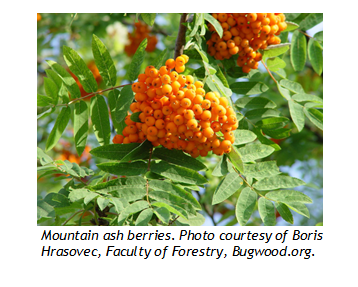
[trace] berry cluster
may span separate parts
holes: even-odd
[[[193,76],[180,74],[185,71],[185,65],[189,59],[185,54],[174,59],[168,59],[165,64],[158,71],[154,66],[149,66],[145,69],[145,73],[138,76],[138,81],[132,85],[132,89],[135,94],[135,101],[129,106],[132,113],[139,112],[140,123],[132,121],[129,114],[125,119],[126,126],[121,135],[116,135],[113,139],[113,143],[125,143],[142,142],[147,139],[155,146],[161,145],[169,149],[178,149],[188,153],[193,157],[207,156],[210,151],[217,155],[222,155],[231,151],[231,145],[235,142],[234,130],[238,128],[238,123],[236,115],[227,98],[223,97],[217,92],[205,92],[202,81],[194,81]]]
[[[278,35],[288,27],[285,21],[285,15],[281,13],[213,13],[212,16],[219,21],[223,29],[223,37],[220,38],[213,25],[208,24],[209,31],[213,32],[210,39],[207,41],[209,54],[218,60],[229,59],[234,55],[238,54],[237,65],[242,68],[243,72],[248,73],[252,69],[257,69],[262,56],[257,50],[267,48],[269,45],[280,44],[281,40]]]
[[[133,56],[141,42],[147,37],[148,41],[146,49],[147,52],[153,52],[155,48],[158,41],[158,40],[155,35],[150,35],[150,27],[145,24],[139,21],[134,24],[134,30],[132,33],[128,33],[128,38],[130,42],[129,44],[125,46],[125,51],[128,56]]]

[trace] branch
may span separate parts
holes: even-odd
[[[178,35],[176,40],[175,49],[174,59],[183,54],[185,43],[185,36],[187,28],[184,24],[183,26],[182,23],[186,23],[188,19],[188,13],[183,13],[180,19],[180,23],[179,28]]]
[[[109,88],[107,89],[95,92],[94,92],[83,97],[77,98],[69,102],[70,103],[55,105],[51,106],[47,106],[48,108],[52,107],[53,108],[63,106],[68,106],[76,102],[84,99],[88,97],[108,91],[123,87],[128,85],[132,85],[132,83],[128,84],[126,84]],[[45,106],[44,108],[46,108]]]
[[[278,84],[277,80],[275,79],[268,68],[264,62],[265,61],[261,61],[264,66],[269,74],[276,84]]]

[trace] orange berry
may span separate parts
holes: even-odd
[[[211,106],[211,101],[207,99],[206,99],[202,101],[202,107],[205,109],[209,109]]]
[[[113,143],[116,144],[122,144],[124,139],[124,136],[122,135],[117,134],[112,140]]]
[[[208,138],[210,138],[214,136],[214,132],[212,128],[210,127],[208,127],[203,130],[203,135]]]
[[[214,132],[219,132],[221,128],[221,126],[219,122],[214,121],[214,122],[211,123],[211,128],[212,128]]]
[[[145,122],[147,126],[153,126],[155,123],[156,119],[154,117],[150,116],[145,118]]]
[[[190,99],[189,98],[185,98],[183,99],[182,99],[180,103],[181,107],[187,108],[191,106],[192,103]]]
[[[187,109],[184,114],[184,117],[189,120],[193,118],[194,116],[194,111],[190,109]]]
[[[176,115],[174,118],[174,123],[178,126],[182,125],[184,122],[184,117],[181,115]]]
[[[176,63],[177,62],[173,60],[175,59],[168,59],[165,64],[168,70],[171,69],[173,69],[175,67]]]
[[[193,129],[197,127],[198,125],[198,124],[197,120],[193,119],[190,119],[187,123],[188,128]]]
[[[205,121],[205,120],[209,120],[211,117],[211,112],[209,110],[205,110],[201,115],[201,119]]]
[[[158,130],[155,126],[152,126],[148,127],[147,131],[147,135],[156,136],[158,132]]]

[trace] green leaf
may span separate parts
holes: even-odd
[[[287,51],[288,51],[290,47],[290,43],[284,43],[282,44],[272,45],[268,46],[264,51],[263,49],[263,59],[276,57],[283,54]]]
[[[178,206],[170,204],[165,203],[163,202],[157,201],[155,202],[151,202],[152,206],[163,207],[164,207],[170,211],[171,212],[175,214],[176,214],[182,218],[187,219],[188,219],[188,215],[185,210]]]
[[[74,202],[82,199],[86,197],[89,193],[90,192],[86,189],[77,189],[70,191],[70,192],[68,197],[70,201]]]
[[[256,126],[267,130],[276,129],[284,127],[289,121],[289,119],[285,117],[275,117],[273,118],[266,118],[261,120],[256,123]]]
[[[161,175],[174,181],[179,182],[187,183],[197,185],[203,184],[207,182],[206,178],[199,174],[198,172],[191,169],[171,164],[162,161],[158,163],[152,163],[150,169],[151,167],[151,171]]]
[[[146,201],[137,201],[128,206],[122,211],[118,217],[118,224],[121,226],[131,214],[134,214],[143,210],[149,208],[149,203]]]
[[[254,191],[249,187],[245,187],[241,192],[236,204],[235,211],[236,217],[240,225],[242,226],[246,225],[247,222],[250,218],[254,210],[256,204],[257,196],[256,192]]]
[[[286,21],[287,20],[291,21],[295,19],[301,15],[301,13],[284,13],[286,17]]]
[[[133,82],[137,79],[140,72],[140,69],[142,64],[144,60],[145,54],[145,50],[147,45],[148,39],[146,38],[144,38],[138,47],[132,59],[130,66],[129,65],[127,76],[130,81]],[[119,119],[118,122],[120,121]]]
[[[141,121],[139,117],[139,115],[143,112],[137,112],[132,114],[131,113],[130,119],[135,122],[141,123]]]
[[[254,133],[248,130],[246,130],[238,129],[234,131],[235,140],[234,145],[239,145],[247,143],[254,141],[257,137]]]
[[[276,106],[276,104],[272,101],[266,98],[260,97],[242,97],[244,98],[239,98],[235,103],[236,106],[240,108],[250,109],[269,108],[275,108]]]
[[[282,139],[286,138],[290,136],[290,133],[291,129],[281,128],[279,129],[263,129],[263,132],[272,138],[277,139]]]
[[[124,87],[121,91],[119,98],[117,99],[115,117],[116,120],[119,124],[128,115],[128,111],[132,102],[133,102],[134,96],[132,89],[133,88],[129,85]]]
[[[177,196],[163,191],[157,190],[153,190],[149,192],[149,197],[157,201],[166,203],[166,204],[171,206],[177,211],[175,212],[171,210],[165,206],[168,210],[177,214],[182,217],[187,218],[187,214],[186,211],[187,211],[194,214],[195,216],[196,212],[195,209],[193,209],[192,205],[188,203],[183,199],[178,196]]]
[[[320,129],[323,130],[323,112],[322,114],[319,110],[312,108],[307,108],[309,109],[304,108],[304,112],[311,122]]]
[[[128,144],[113,144],[102,146],[95,148],[90,151],[91,154],[97,157],[114,160],[121,160],[127,156],[125,155],[127,155],[142,145],[139,143],[130,143]],[[139,156],[141,157],[135,158],[136,159],[145,159],[143,154]]]
[[[95,198],[99,196],[99,194],[93,192],[89,192],[88,194],[84,199],[84,204],[86,205],[90,202]]]
[[[250,176],[257,179],[274,176],[279,174],[281,173],[276,163],[276,161],[267,161],[263,162],[259,162],[254,164],[245,164],[244,167],[244,175],[246,176]]]
[[[283,31],[285,32],[289,32],[295,30],[299,28],[299,25],[293,22],[287,21],[286,20],[287,28]]]
[[[305,182],[299,179],[292,177],[284,175],[278,175],[274,176],[262,179],[253,184],[253,187],[257,189],[258,190],[271,190],[283,188],[291,188],[303,185],[305,184]]]
[[[323,51],[321,45],[313,38],[311,38],[308,43],[308,56],[313,68],[318,75],[321,75],[323,71]]]
[[[303,93],[299,93],[292,96],[292,99],[298,102],[303,102],[308,101],[318,103],[323,103],[323,99],[315,95]]]
[[[201,23],[203,17],[202,13],[195,13],[194,16],[194,28],[193,26],[192,30],[188,36],[188,37],[192,37],[196,34],[199,27]]]
[[[243,162],[251,162],[256,160],[257,159],[264,158],[268,156],[274,152],[274,148],[273,147],[261,144],[252,144],[238,149],[239,154],[240,153]]]
[[[167,59],[167,54],[168,50],[166,47],[157,57],[154,61],[153,64],[154,67],[159,70],[161,66],[163,66],[165,63],[165,59]]]
[[[208,13],[204,13],[204,19],[210,23],[211,24],[212,24],[218,34],[221,39],[223,35],[223,30],[221,25],[220,25],[219,21],[218,21],[212,16]]]
[[[103,42],[95,35],[93,35],[92,38],[92,51],[95,61],[95,62],[100,74],[102,77],[104,81],[107,86],[112,86],[112,87],[116,85],[116,76],[117,72],[113,61],[111,57],[109,52]]]
[[[291,50],[291,62],[293,67],[295,71],[302,71],[305,65],[306,59],[306,54],[307,44],[305,35],[296,30],[293,34],[291,40],[291,45],[292,43]]]
[[[147,171],[147,165],[145,162],[139,161],[138,162],[124,163],[119,163],[113,162],[103,163],[97,164],[98,168],[106,172],[117,175],[133,176],[143,174]]]
[[[165,224],[169,224],[170,217],[170,213],[168,209],[164,207],[160,207],[155,209],[154,208],[154,212],[159,219],[161,221]]]
[[[46,144],[46,151],[47,151],[53,148],[56,144],[60,138],[66,127],[70,119],[71,114],[71,110],[70,107],[63,107],[61,111],[57,118],[52,130],[49,135]]]
[[[295,223],[291,212],[288,207],[284,204],[283,203],[279,203],[275,202],[275,206],[277,210],[282,218],[283,219],[287,222],[291,224]]]
[[[243,181],[239,174],[235,172],[234,172],[227,174],[221,181],[217,187],[213,195],[212,204],[217,204],[222,202],[228,198],[241,188],[243,184]]]
[[[283,97],[287,100],[290,100],[291,98],[291,97],[290,93],[288,89],[284,88],[277,82],[277,86],[278,90]]]
[[[274,117],[278,117],[280,116],[280,112],[278,110],[263,108],[265,109],[258,109],[250,110],[245,113],[245,117],[252,121],[261,120],[259,119]]]
[[[57,104],[58,100],[58,95],[59,89],[54,81],[49,78],[44,78],[44,88],[47,96],[51,98],[52,99],[51,103],[55,105]]]
[[[124,121],[124,120],[121,122],[117,122],[115,117],[116,111],[116,104],[120,94],[119,90],[116,89],[111,91],[108,94],[108,102],[110,109],[110,113],[112,122],[117,134],[122,134],[123,129],[126,125]],[[123,126],[122,124],[123,122]]]
[[[51,105],[53,105],[53,99],[47,96],[42,95],[38,94],[37,95],[37,106],[39,107],[43,107]]]
[[[41,148],[37,147],[37,159],[41,161],[39,162],[43,165],[45,165],[49,163],[53,162],[53,159],[44,152]]]
[[[146,140],[145,141],[141,143],[138,147],[134,149],[121,159],[121,162],[126,162],[135,160],[140,159],[149,158],[150,150],[153,147],[150,141]]]
[[[93,97],[92,96],[90,106],[91,118],[95,135],[100,145],[109,144],[111,133],[109,117],[108,107],[104,98],[102,95],[97,95]]]
[[[291,117],[297,128],[300,133],[304,127],[305,122],[304,111],[303,106],[297,103],[292,99],[288,101]]]
[[[323,48],[323,31],[320,31],[318,32],[314,35],[314,37],[318,42],[319,40],[320,45],[321,43]]]
[[[238,150],[234,145],[233,147],[232,145],[231,150],[228,155],[230,161],[237,170],[242,174],[244,169],[243,162],[241,155],[238,151]]]
[[[153,215],[153,210],[152,208],[148,208],[148,209],[143,210],[139,215],[136,220],[135,225],[138,226],[148,226],[148,224],[151,219]]]
[[[178,222],[182,225],[189,226],[201,226],[205,223],[206,219],[205,218],[202,214],[198,213],[194,216],[193,215],[189,215],[188,219],[181,218],[183,217],[178,218],[176,222]]]
[[[275,72],[286,67],[286,62],[281,59],[277,57],[270,59],[267,60],[267,66],[271,71]]]
[[[152,26],[153,26],[154,22],[155,22],[156,14],[157,13],[140,13],[143,20],[147,25]]]
[[[237,94],[247,95],[251,95],[263,93],[269,89],[267,85],[261,82],[236,82],[232,84],[231,83],[230,87],[232,91],[233,92]]]
[[[146,188],[144,187],[138,187],[124,186],[120,188],[120,189],[111,191],[113,192],[110,193],[117,198],[123,199],[124,200],[128,202],[130,202],[142,199],[146,196]]]
[[[78,79],[86,92],[91,93],[96,92],[98,87],[97,83],[92,73],[84,61],[74,50],[69,47],[65,46],[63,46],[63,52],[65,61],[67,64],[72,73],[75,74]]]
[[[243,72],[241,67],[232,67],[227,70],[227,73],[230,77],[235,78],[246,77],[247,75],[248,74]]]
[[[53,71],[57,73],[57,74],[61,79],[63,83],[66,87],[67,89],[70,93],[72,98],[79,98],[81,95],[80,90],[76,82],[72,76],[66,71],[67,70],[55,62],[50,60],[45,61],[47,62]]]
[[[276,225],[275,207],[274,206],[272,202],[262,197],[260,197],[258,201],[258,208],[261,219],[262,219],[265,226],[272,226]]]
[[[288,204],[286,204],[289,208],[298,213],[308,218],[310,217],[309,211],[305,205],[305,204],[297,202],[292,202]]]
[[[143,177],[139,176],[132,176],[134,177],[120,178],[119,178],[102,183],[97,184],[93,186],[90,188],[96,191],[106,192],[119,191],[124,188],[136,188],[134,187],[144,188],[146,184],[146,180]]]
[[[204,63],[205,66],[205,63],[209,63],[209,61],[205,52],[196,44],[193,45],[196,51],[198,52]]]
[[[300,22],[300,29],[304,31],[308,30],[312,28],[317,25],[323,21],[323,13],[311,13],[304,19]]]
[[[78,101],[80,102],[75,103],[74,114],[74,140],[77,152],[79,156],[81,155],[86,145],[88,133],[88,116],[89,118],[88,112],[88,108],[87,103],[83,101]]]
[[[265,197],[271,200],[280,202],[288,204],[292,202],[311,203],[312,203],[312,199],[303,193],[295,190],[276,190],[278,191],[274,191],[268,192],[265,196]]]
[[[201,209],[201,205],[199,203],[192,194],[177,186],[168,182],[161,180],[150,180],[149,183],[149,187],[156,190],[160,190],[177,196],[183,199],[197,209]]]
[[[272,147],[277,151],[281,150],[280,146],[269,139],[263,135],[262,130],[254,127],[253,130],[254,133],[256,134],[257,138],[262,144],[267,145]]]
[[[54,218],[56,215],[54,208],[43,200],[39,200],[37,203],[37,220],[39,220],[41,218]]]
[[[227,80],[224,75],[220,68],[220,67],[217,68],[217,72],[216,74],[217,76],[221,81],[224,86],[224,87],[229,88],[229,84],[228,84]]]
[[[198,171],[200,170],[207,169],[207,167],[200,161],[187,155],[183,152],[179,150],[173,149],[174,150],[169,150],[165,148],[156,148],[153,153],[153,156],[165,161],[171,163],[184,167]]]
[[[220,156],[220,160],[212,172],[213,177],[214,176],[219,176],[217,177],[223,176],[229,173],[234,172],[234,169],[232,168],[232,164],[229,162],[226,154],[224,154],[221,158]]]
[[[58,193],[48,193],[44,199],[45,202],[50,205],[54,207],[65,207],[70,205],[70,203],[67,197],[62,194]]]
[[[97,200],[98,207],[99,207],[102,212],[108,205],[110,200],[111,199],[103,197],[99,197]]]
[[[280,81],[280,85],[285,88],[289,90],[294,93],[305,93],[304,89],[303,89],[302,85],[297,82],[292,81],[285,79],[284,79]]]

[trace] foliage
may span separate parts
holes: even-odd
[[[218,61],[208,54],[206,42],[210,38],[209,22],[220,36],[223,32],[220,23],[208,13],[188,14],[184,53],[190,57],[184,72],[203,82],[205,91],[215,91],[227,98],[235,111],[239,124],[231,152],[222,156],[192,157],[181,151],[154,146],[149,142],[112,145],[111,140],[116,133],[121,134],[125,125],[124,120],[134,97],[130,86],[147,65],[162,66],[173,54],[178,32],[180,14],[135,14],[42,14],[38,24],[38,93],[37,97],[38,131],[37,165],[38,173],[38,225],[202,225],[209,217],[214,225],[236,225],[316,224],[322,221],[322,213],[314,213],[313,221],[305,221],[310,215],[308,203],[322,208],[319,191],[322,186],[321,170],[323,147],[323,30],[310,37],[306,31],[324,21],[320,13],[286,13],[287,29],[279,35],[281,43],[262,50],[262,68],[245,73],[236,64],[235,57]],[[144,21],[158,37],[158,46],[153,52],[146,50],[147,38],[141,41],[132,57],[124,53],[125,45],[123,40],[127,37],[126,27],[132,28],[139,20]],[[302,170],[291,177],[287,171],[298,164]],[[55,54],[54,46],[61,47],[61,54]],[[88,63],[94,60],[96,71]],[[140,120],[134,113],[130,118]]]

